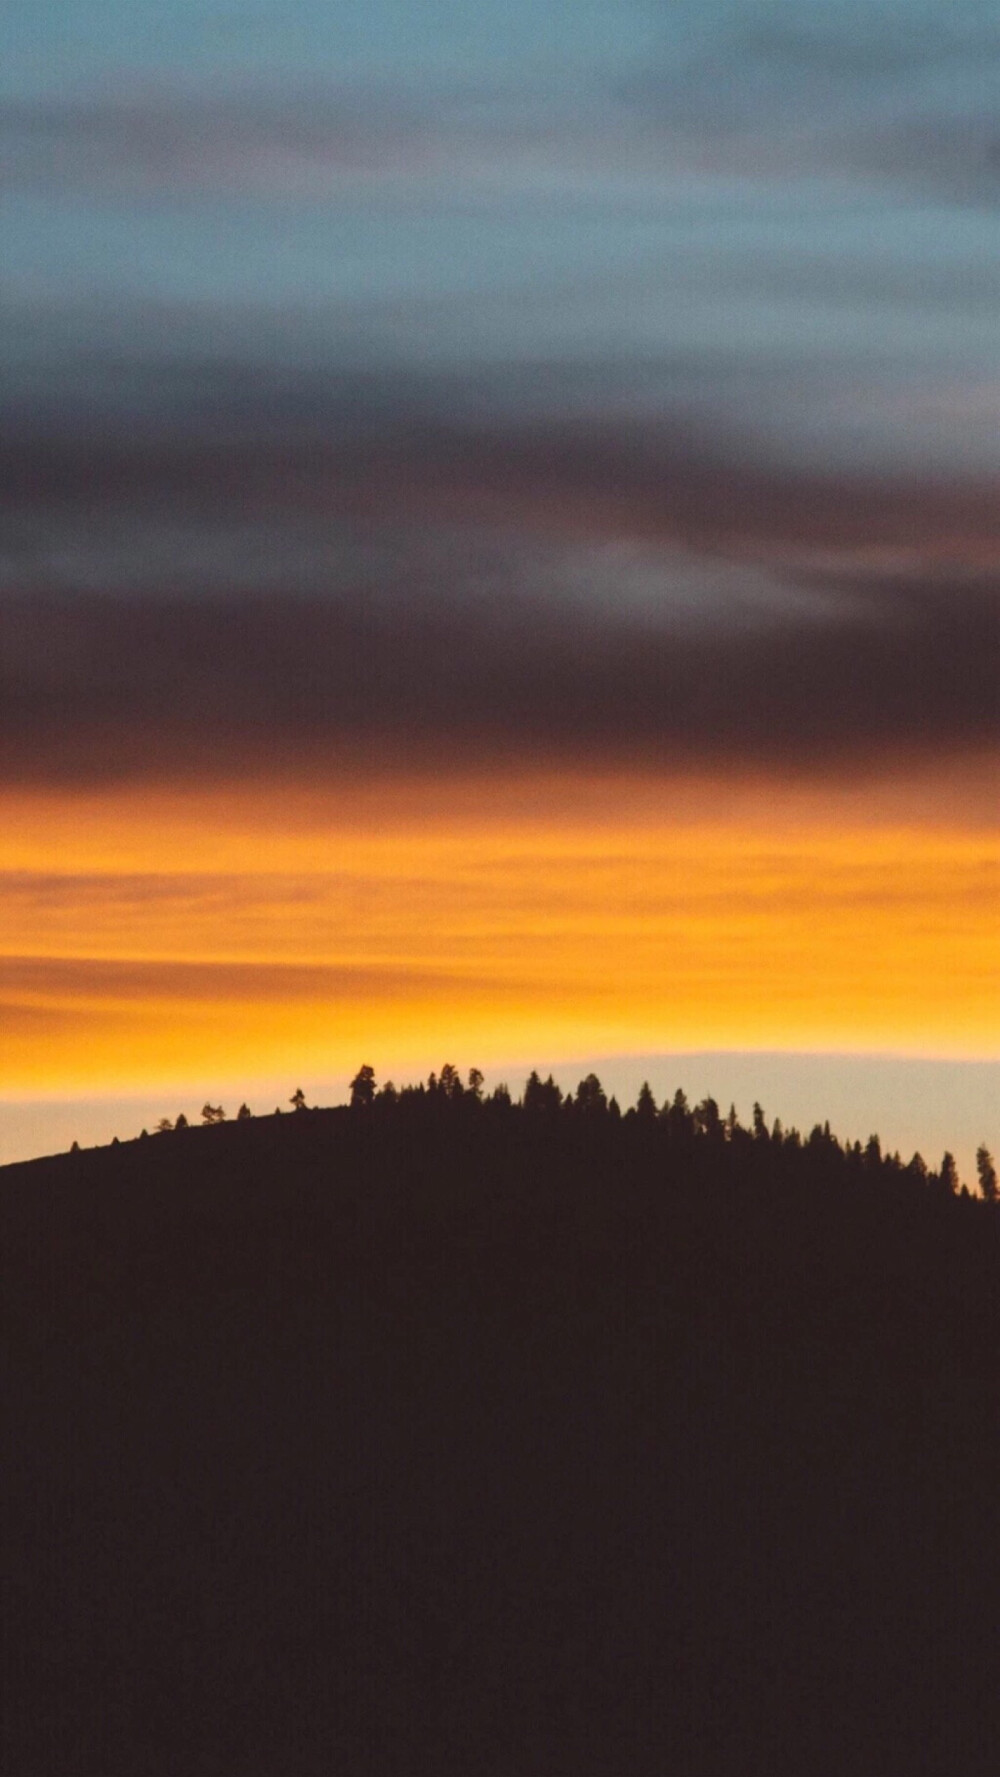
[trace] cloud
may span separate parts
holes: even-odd
[[[611,364],[482,367],[467,374],[266,367],[252,356],[228,363],[181,352],[176,360],[96,361],[90,386],[54,406],[28,397],[10,427],[2,461],[10,538],[0,591],[0,767],[11,784],[318,774],[529,767],[847,773],[906,759],[980,751],[997,740],[998,528],[995,489],[985,477],[820,469],[765,450],[752,431],[752,397],[767,381],[734,375],[727,390],[719,359],[678,360],[647,408],[638,365],[623,385]],[[898,395],[907,425],[916,426],[920,399]],[[956,424],[970,418],[957,390]]]
[[[358,234],[355,246],[372,294],[333,281],[317,301],[265,307],[259,257],[243,264],[259,213],[247,210],[229,245],[241,298],[160,301],[178,215],[153,209],[154,272],[113,302],[21,298],[13,312],[8,434],[0,452],[7,540],[0,568],[0,736],[3,773],[15,783],[398,769],[403,759],[436,767],[530,764],[847,771],[899,754],[953,755],[994,741],[998,542],[995,401],[988,262],[962,218],[928,252],[926,220],[873,247],[873,208],[841,230],[839,199],[811,235],[810,207],[775,224],[767,188],[751,212],[743,187],[706,226],[702,190],[640,256],[629,217],[584,243],[566,218],[551,261],[520,231],[494,231],[482,260],[467,233]],[[564,92],[548,113],[538,92],[451,91],[448,100],[316,86],[301,95],[158,93],[38,101],[10,112],[14,135],[89,180],[135,164],[142,179],[169,181],[322,158],[356,177],[469,165],[469,156],[586,155],[626,121],[631,174],[675,132],[726,141],[725,67],[769,140],[791,142],[825,80],[842,144],[864,142],[880,82],[918,81],[919,107],[891,111],[891,130],[970,118],[940,73],[990,47],[909,35],[881,10],[870,77],[840,26],[751,11],[730,29],[712,16],[697,53],[670,57],[604,103],[600,86]],[[340,259],[323,211],[304,263],[311,278]],[[411,294],[408,274],[443,264],[448,276]]]
[[[15,189],[197,197],[219,194],[335,200],[353,192],[405,200],[584,195],[662,194],[677,173],[734,180],[861,177],[884,187],[921,187],[958,202],[993,203],[1000,189],[994,95],[1000,56],[1000,30],[969,0],[949,7],[821,5],[791,3],[703,7],[693,32],[672,19],[655,52],[629,71],[608,64],[544,75],[527,65],[474,80],[422,73],[421,86],[403,76],[300,77],[255,84],[101,84],[87,91],[8,101],[0,113],[0,137],[9,181]]]
[[[206,516],[268,525],[290,512],[304,532],[333,511],[386,523],[413,514],[454,525],[526,521],[537,528],[646,536],[793,536],[828,545],[854,540],[921,543],[943,535],[997,539],[996,434],[988,384],[951,364],[943,375],[839,355],[788,360],[778,352],[741,358],[721,346],[579,359],[473,361],[462,368],[412,362],[336,363],[301,352],[273,363],[264,331],[238,349],[115,350],[108,339],[56,352],[51,380],[29,369],[14,395],[0,458],[6,503],[24,524],[38,508],[49,531],[52,506],[86,508],[89,527],[143,505],[163,523],[180,514],[195,527]]]
[[[338,1001],[404,1001],[431,993],[455,992],[475,994],[481,985],[475,978],[446,971],[355,965],[296,965],[268,962],[229,962],[13,956],[0,957],[0,1005],[30,1026],[32,1020],[72,1009],[74,1018],[89,1005],[95,1012],[133,1003],[150,1006],[178,1003],[212,1006],[233,1002],[254,1005],[295,1002],[334,1004]]]
[[[416,167],[441,155],[445,147],[440,127],[433,126],[434,110],[384,86],[373,93],[360,88],[299,84],[289,89],[205,93],[177,87],[100,90],[81,97],[8,100],[0,113],[0,132],[14,185],[46,190],[115,188],[135,193],[160,190],[276,190],[320,173],[365,181]]]
[[[912,0],[832,7],[803,0],[779,0],[775,3],[709,8],[702,33],[681,52],[671,34],[665,34],[661,55],[618,81],[615,91],[625,110],[659,133],[668,152],[684,153],[706,170],[735,173],[745,180],[846,179],[902,196],[919,193],[940,202],[994,206],[1000,194],[1000,164],[995,98],[1000,62],[1000,29],[972,0],[958,0],[947,11]]]
[[[231,597],[127,599],[94,596],[6,599],[0,607],[0,744],[8,783],[82,783],[151,778],[215,779],[294,772],[320,776],[417,767],[486,770],[520,766],[766,769],[786,774],[861,769],[888,760],[981,750],[998,739],[998,588],[931,579],[870,585],[859,607],[855,590],[840,616],[817,624],[794,613],[741,629],[679,629],[598,607],[586,609],[516,598],[470,608],[442,593],[415,606],[366,604],[362,599]]]

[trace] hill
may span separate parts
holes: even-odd
[[[601,1103],[513,1105],[438,1092],[184,1131],[0,1170],[4,1318],[5,1772],[10,1777],[318,1777],[362,1771],[386,1777],[628,1777],[720,1773],[984,1774],[997,1768],[998,1212],[870,1151],[845,1151],[820,1130],[802,1144],[683,1116],[615,1114]]]

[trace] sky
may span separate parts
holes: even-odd
[[[302,1081],[336,1096],[362,1059],[400,1080],[453,1060],[507,1075],[593,1062],[629,1086],[641,1059],[662,1096],[687,1058],[791,1120],[823,1056],[831,1095],[901,1148],[939,1158],[942,1104],[955,1105],[954,1148],[969,1179],[976,1142],[1000,1143],[998,736],[1000,22],[986,0],[874,0],[832,8],[815,0],[449,1],[278,1],[16,0],[0,30],[0,136],[6,170],[0,635],[0,1159],[44,1150],[69,1121],[85,1137],[215,1094],[272,1106]]]

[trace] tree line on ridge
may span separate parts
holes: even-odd
[[[971,1195],[960,1181],[954,1155],[946,1150],[936,1170],[917,1152],[905,1163],[898,1151],[884,1153],[879,1136],[873,1133],[863,1145],[860,1140],[841,1142],[826,1123],[816,1124],[806,1136],[777,1118],[769,1122],[759,1101],[754,1103],[749,1128],[741,1122],[734,1103],[725,1115],[711,1095],[692,1105],[681,1087],[659,1105],[649,1083],[644,1081],[634,1105],[623,1112],[616,1098],[607,1094],[595,1073],[586,1074],[574,1091],[563,1091],[550,1073],[545,1080],[533,1069],[518,1100],[503,1082],[487,1094],[483,1072],[474,1066],[464,1076],[450,1061],[424,1082],[398,1087],[389,1079],[379,1086],[374,1067],[364,1062],[350,1083],[350,1112],[378,1117],[456,1114],[497,1118],[545,1119],[552,1128],[585,1120],[585,1126],[634,1130],[663,1141],[673,1150],[736,1155],[748,1153],[782,1155],[791,1163],[799,1155],[804,1165],[822,1158],[825,1170],[836,1161],[848,1172],[906,1181],[943,1197]],[[987,1204],[998,1201],[998,1181],[995,1160],[984,1141],[976,1151],[978,1192]],[[225,1107],[206,1101],[201,1112],[202,1125],[210,1128],[227,1122]],[[164,1115],[153,1132],[161,1136],[189,1129],[189,1120],[182,1111],[174,1121]],[[310,1107],[300,1086],[288,1100],[295,1115],[314,1115],[320,1107]],[[237,1123],[252,1121],[254,1114],[244,1101],[234,1115]]]

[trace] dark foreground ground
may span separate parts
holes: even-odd
[[[417,1110],[410,1115],[336,1111],[189,1132],[0,1171],[4,1281],[3,1777],[686,1777],[823,1777],[974,1777],[999,1770],[998,1215],[972,1200],[940,1201],[929,1192],[749,1146],[736,1156],[669,1148],[655,1126]]]

